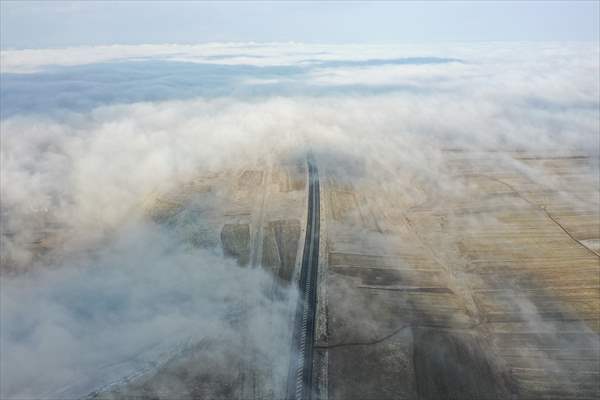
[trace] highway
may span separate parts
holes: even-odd
[[[311,390],[313,359],[313,351],[315,324],[316,292],[319,251],[320,209],[320,192],[318,170],[311,155],[307,158],[308,170],[308,210],[306,232],[299,283],[300,294],[295,317],[291,359],[287,387],[287,400],[306,400],[311,398]]]

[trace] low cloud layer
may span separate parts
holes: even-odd
[[[107,245],[93,251],[87,257],[67,262],[55,269],[41,269],[29,275],[6,280],[2,286],[2,398],[79,398],[145,370],[152,370],[199,342],[217,339],[232,346],[242,341],[242,318],[252,323],[245,328],[253,333],[246,336],[248,347],[264,358],[284,369],[289,342],[287,338],[289,297],[284,296],[272,303],[272,278],[262,269],[241,268],[233,260],[224,260],[218,252],[196,249],[182,243],[177,235],[156,226],[147,224],[126,227]],[[225,347],[214,346],[212,357],[218,357]]]
[[[221,249],[197,249],[181,243],[173,234],[145,220],[142,206],[150,194],[164,191],[193,176],[258,164],[273,151],[318,152],[324,162],[343,162],[354,179],[375,177],[391,187],[411,174],[424,180],[444,177],[442,149],[453,148],[587,154],[597,160],[599,151],[599,50],[597,44],[497,44],[438,46],[337,46],[216,44],[199,46],[123,46],[2,52],[1,186],[2,250],[2,398],[80,395],[154,362],[189,340],[225,335],[239,341],[239,333],[232,326],[237,307],[252,298],[250,313],[260,318],[273,318],[272,330],[251,329],[252,345],[272,358],[288,348],[280,334],[288,320],[290,291],[281,302],[271,303],[263,288],[273,283],[261,269],[243,269],[221,256]],[[38,243],[40,228],[59,227],[62,241],[40,256],[32,250],[32,243]],[[445,179],[446,191],[459,187]],[[527,167],[507,158],[526,172]],[[598,174],[590,170],[590,183]]]

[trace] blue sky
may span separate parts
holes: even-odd
[[[518,2],[503,1],[495,2],[333,2],[325,3],[303,2],[145,2],[141,1],[125,2],[64,2],[52,1],[30,2],[1,1],[1,48],[39,48],[81,45],[158,43],[198,43],[214,41],[288,41],[342,43],[388,43],[393,42],[450,41],[600,41],[600,1],[574,2],[546,1]]]

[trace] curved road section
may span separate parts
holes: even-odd
[[[295,316],[291,363],[288,376],[287,395],[287,400],[307,400],[311,398],[311,392],[316,302],[316,292],[319,250],[320,192],[318,170],[311,155],[307,158],[309,187],[308,194],[308,211],[306,235],[299,282],[300,296]]]

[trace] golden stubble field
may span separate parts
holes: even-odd
[[[600,204],[597,161],[584,154],[541,154],[528,152],[476,151],[445,149],[437,159],[439,176],[412,169],[380,169],[377,162],[331,159],[324,153],[315,152],[321,180],[321,243],[314,384],[316,397],[335,399],[435,399],[445,394],[458,398],[591,399],[599,395],[600,266],[599,262]],[[210,173],[199,173],[173,185],[171,190],[152,193],[139,204],[146,219],[172,230],[180,239],[196,247],[215,249],[236,260],[241,268],[265,268],[276,278],[270,295],[276,297],[280,288],[296,284],[303,245],[306,220],[306,158],[281,152],[268,157],[258,163]],[[198,397],[275,399],[282,397],[287,371],[258,357],[247,343],[220,342],[215,338],[198,344],[184,357],[171,360],[161,367],[99,397],[169,397],[175,393]],[[51,212],[31,219],[40,226],[30,246],[35,258],[49,257],[68,233],[52,222]],[[242,312],[238,322],[240,332],[248,328]],[[280,335],[291,337],[291,330]]]
[[[306,171],[305,160],[285,154],[277,154],[263,160],[258,164],[208,175],[199,175],[165,193],[153,193],[144,203],[147,217],[160,225],[173,229],[179,237],[195,246],[222,250],[223,256],[235,259],[241,268],[264,268],[274,277],[271,288],[252,288],[248,290],[268,290],[267,298],[280,301],[281,290],[291,290],[299,272],[297,266],[302,249],[301,232],[304,232]],[[159,369],[134,380],[127,385],[99,394],[99,398],[128,398],[132,396],[167,398],[177,397],[204,398],[282,398],[288,371],[258,352],[244,337],[243,332],[249,329],[252,322],[244,307],[251,307],[243,304],[234,324],[241,333],[242,340],[238,343],[215,338],[199,343],[184,356],[169,361]],[[292,315],[290,311],[288,329],[277,334],[289,342],[285,349],[290,348]],[[286,356],[279,354],[274,358],[288,360]]]
[[[318,391],[329,399],[402,398],[412,399],[459,398],[593,399],[599,395],[599,360],[600,270],[598,244],[600,233],[600,209],[597,161],[582,154],[535,154],[523,152],[495,152],[443,149],[440,166],[443,171],[438,180],[412,171],[396,171],[404,178],[388,181],[375,170],[360,171],[361,179],[353,179],[332,165],[322,168],[322,212],[325,216],[326,259],[322,261],[318,353]]]

